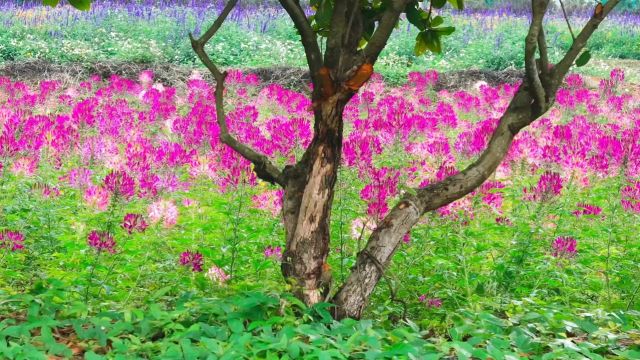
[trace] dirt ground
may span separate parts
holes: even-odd
[[[92,75],[97,74],[106,79],[114,74],[129,78],[136,79],[141,71],[149,69],[154,71],[156,79],[166,85],[173,86],[179,86],[185,83],[195,68],[164,63],[146,64],[115,62],[77,63],[56,64],[40,60],[11,62],[0,65],[0,76],[8,77],[15,81],[20,81],[30,84],[36,84],[42,80],[59,80],[68,85],[75,84],[86,79]],[[468,89],[481,80],[493,86],[503,83],[514,83],[523,77],[523,71],[514,69],[501,71],[479,70],[472,70],[457,71],[441,74],[439,81],[436,85],[437,90],[445,89],[449,90]],[[245,69],[258,75],[264,83],[274,82],[290,88],[302,91],[307,91],[310,80],[308,73],[305,69],[285,67]],[[589,76],[597,83],[598,79],[608,76],[609,72],[616,67],[624,69],[629,83],[640,84],[640,60],[599,60],[595,59],[578,71]],[[206,78],[213,80],[203,69],[199,69]]]

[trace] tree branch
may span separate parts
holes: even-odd
[[[189,35],[192,47],[199,58],[215,78],[216,83],[215,98],[217,122],[220,130],[220,141],[233,149],[245,158],[253,163],[255,172],[258,177],[266,181],[284,186],[285,180],[282,173],[266,156],[255,151],[248,146],[241,143],[229,133],[226,120],[226,114],[224,108],[224,96],[226,72],[221,72],[214,62],[209,57],[204,48],[207,42],[212,38],[222,25],[231,11],[236,5],[239,0],[231,0],[227,4],[219,16],[212,25],[201,37],[196,39],[191,33]]]
[[[620,0],[609,0],[603,7],[602,13],[595,13],[577,36],[571,47],[560,62],[556,65],[551,74],[554,82],[554,89],[557,89],[560,85],[562,80],[584,47],[585,47],[588,40],[599,25],[620,2]]]
[[[566,22],[571,35],[573,41],[577,40],[576,39],[576,38],[573,31],[568,17],[563,3],[562,0],[559,0],[559,1],[564,18]]]
[[[281,6],[285,9],[292,20],[301,37],[301,41],[303,45],[309,68],[314,85],[317,85],[316,77],[318,72],[323,65],[322,55],[319,47],[316,34],[312,28],[299,2],[295,0],[279,0]]]
[[[405,195],[401,200],[387,215],[371,235],[363,251],[359,254],[348,278],[333,299],[335,315],[339,318],[348,317],[360,317],[365,304],[361,299],[368,299],[382,275],[378,268],[381,264],[385,270],[402,239],[419,220],[424,213],[435,210],[465,196],[481,185],[497,168],[509,150],[515,136],[525,127],[534,121],[540,114],[534,103],[534,97],[540,95],[525,86],[521,86],[502,117],[485,150],[478,159],[461,172],[442,181],[417,190],[415,194]],[[616,6],[619,0],[608,0],[602,16],[592,18],[578,36],[572,47],[551,74],[551,91],[555,92],[579,52],[602,19]],[[539,39],[539,30],[530,30],[530,35],[527,40],[527,62],[531,61],[532,41],[534,57],[536,43]],[[541,7],[537,9],[531,26],[533,28],[541,26]],[[545,110],[552,105],[554,97],[550,97]],[[531,76],[530,68],[526,76]],[[535,77],[540,81],[536,72]]]
[[[377,28],[374,32],[364,50],[364,54],[368,62],[374,64],[382,51],[386,45],[388,40],[392,33],[402,13],[405,9],[410,0],[391,0],[388,8],[386,9],[382,15]]]
[[[528,85],[535,101],[536,113],[540,114],[546,111],[547,103],[547,97],[546,90],[543,86],[539,76],[539,73],[536,62],[536,51],[538,46],[539,36],[542,31],[542,22],[548,6],[549,0],[541,0],[537,1],[532,1],[532,21],[525,42],[525,71]]]

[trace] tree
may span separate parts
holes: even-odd
[[[426,212],[435,210],[465,196],[481,185],[496,169],[507,153],[515,136],[523,129],[549,110],[554,103],[557,90],[574,62],[580,65],[588,61],[589,53],[583,51],[588,39],[620,0],[608,0],[605,5],[598,3],[593,15],[575,38],[570,48],[557,64],[549,63],[543,20],[549,5],[549,0],[531,0],[531,22],[525,41],[525,74],[522,84],[502,117],[485,150],[478,159],[462,171],[439,182],[406,193],[374,230],[345,282],[332,297],[326,298],[323,293],[327,282],[322,270],[329,254],[331,210],[342,152],[344,108],[357,91],[370,77],[376,62],[403,14],[419,31],[416,41],[416,52],[441,52],[441,38],[453,32],[454,27],[442,26],[443,19],[434,12],[449,3],[460,10],[463,6],[462,0],[310,0],[314,15],[307,17],[299,0],[278,0],[293,21],[303,45],[313,85],[314,137],[298,163],[279,169],[266,157],[240,142],[228,131],[224,106],[224,96],[226,72],[222,72],[206,53],[205,47],[222,25],[239,0],[230,0],[213,24],[198,38],[190,36],[192,46],[199,58],[214,76],[216,83],[215,97],[217,121],[220,129],[220,140],[253,163],[255,174],[263,180],[284,188],[283,210],[286,243],[281,272],[293,285],[294,293],[309,306],[328,299],[333,305],[335,318],[351,317],[359,318],[402,239]],[[72,4],[83,8],[89,0],[73,0]],[[318,41],[320,37],[326,38],[326,48],[322,53]],[[42,0],[55,6],[58,0]]]

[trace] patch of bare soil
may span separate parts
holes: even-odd
[[[154,71],[156,80],[166,85],[178,87],[184,84],[196,68],[166,63],[157,63],[147,64],[110,61],[87,63],[73,63],[57,64],[41,60],[29,60],[31,61],[8,62],[0,66],[0,77],[4,76],[16,81],[20,81],[30,84],[36,84],[43,80],[57,80],[69,85],[84,81],[89,77],[96,74],[107,80],[113,74],[127,78],[136,79],[141,72],[149,69]],[[479,82],[484,82],[491,86],[507,83],[514,83],[523,78],[523,71],[512,69],[500,71],[469,69],[471,70],[455,71],[440,74],[438,82],[435,86],[436,90],[452,90],[469,89]],[[296,90],[306,92],[310,81],[309,73],[305,69],[292,67],[266,67],[262,68],[249,68],[244,71],[255,73],[265,83],[277,83]],[[636,84],[640,83],[640,61],[616,59],[604,60],[595,59],[581,71],[596,85],[600,78],[607,77],[610,70],[616,67],[624,69],[629,82]],[[205,79],[213,81],[212,77],[203,69],[199,69]]]

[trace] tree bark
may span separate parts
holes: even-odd
[[[337,174],[341,158],[344,102],[334,99],[322,103],[316,114],[316,131],[311,144],[298,164],[285,170],[286,184],[284,188],[283,208],[286,237],[286,249],[283,255],[282,268],[283,275],[293,286],[294,293],[309,306],[325,300],[321,280],[323,265],[327,260],[329,252],[331,211]]]

